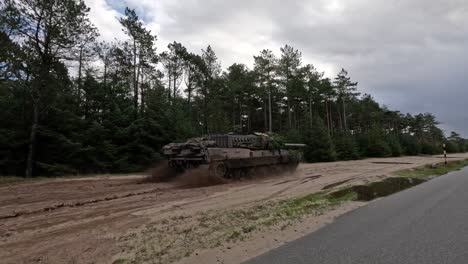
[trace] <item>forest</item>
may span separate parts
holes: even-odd
[[[448,152],[465,152],[468,148],[467,141],[454,131],[446,137],[432,113],[406,114],[380,105],[371,95],[360,93],[358,84],[344,68],[332,79],[308,62],[303,61],[302,52],[290,45],[285,45],[275,51],[264,49],[253,55],[251,67],[237,62],[223,70],[214,48],[209,45],[199,51],[190,51],[181,43],[174,41],[164,51],[156,50],[157,37],[145,25],[134,10],[127,8],[119,21],[128,39],[109,42],[100,42],[98,29],[90,22],[88,15],[89,9],[82,0],[3,0],[0,6],[0,175],[17,175],[22,176],[133,172],[144,170],[162,158],[160,151],[164,144],[202,135],[232,132],[243,133],[262,132],[271,133],[287,142],[305,143],[304,158],[306,162],[316,162],[406,155],[441,154],[445,143]]]

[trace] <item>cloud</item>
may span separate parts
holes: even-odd
[[[279,55],[279,47],[289,44],[302,51],[305,62],[314,64],[319,70],[326,71],[327,76],[334,76],[342,67],[348,70],[352,78],[359,83],[361,91],[372,94],[378,101],[392,108],[411,113],[428,112],[434,113],[447,129],[455,129],[468,137],[468,114],[463,113],[468,91],[465,86],[468,82],[465,71],[468,67],[468,11],[468,3],[464,0],[431,1],[415,0],[397,0],[393,1],[375,0],[292,0],[287,2],[278,0],[240,0],[236,1],[196,0],[175,1],[171,0],[134,0],[130,1],[104,0],[86,0],[91,9],[91,18],[101,31],[103,39],[125,38],[116,18],[126,5],[135,8],[147,25],[158,37],[158,46],[161,51],[173,40],[180,42],[193,52],[198,53],[209,44],[214,48],[224,68],[237,61],[252,66],[253,58],[261,49],[269,48]]]
[[[113,41],[115,39],[124,39],[125,37],[117,18],[121,16],[121,15],[117,10],[110,6],[106,0],[85,0],[86,3],[90,10],[89,16],[91,21],[99,30],[101,40],[109,41]]]

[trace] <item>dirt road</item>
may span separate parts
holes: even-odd
[[[205,187],[186,189],[178,187],[175,183],[140,183],[143,176],[137,175],[66,179],[56,179],[13,183],[0,186],[0,258],[2,263],[112,263],[121,250],[116,242],[129,231],[143,227],[148,223],[173,216],[194,214],[201,211],[248,206],[265,200],[280,199],[312,193],[319,190],[353,182],[366,181],[390,176],[392,172],[442,161],[441,157],[404,157],[400,158],[370,159],[363,160],[327,163],[301,164],[295,174],[278,176]],[[468,154],[453,154],[453,160],[468,158]]]

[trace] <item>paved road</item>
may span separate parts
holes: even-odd
[[[331,224],[315,232],[251,260],[245,263],[251,264],[300,263],[314,264],[365,263],[379,264],[410,263],[440,263],[463,264],[468,263],[468,167],[461,171],[455,172],[385,198],[375,201],[364,207],[344,215]]]

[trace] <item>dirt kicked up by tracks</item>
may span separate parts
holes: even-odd
[[[2,263],[112,263],[124,257],[132,255],[132,251],[140,251],[154,245],[141,245],[129,243],[134,247],[122,247],[122,238],[131,239],[132,235],[138,237],[140,231],[145,232],[152,223],[160,222],[171,225],[171,220],[180,225],[187,218],[207,212],[220,212],[232,209],[250,208],[260,203],[304,195],[353,183],[370,181],[391,176],[395,171],[443,161],[440,157],[403,157],[399,158],[371,159],[329,163],[301,164],[294,174],[245,180],[204,187],[190,188],[182,188],[178,182],[142,183],[143,176],[139,175],[94,177],[29,181],[0,185],[0,258]],[[281,240],[297,238],[300,234],[285,233],[278,239],[278,232],[260,231],[253,237],[242,242],[238,241],[232,250],[227,250],[224,244],[213,244],[209,250],[195,250],[196,254],[187,254],[175,259],[165,259],[161,262],[181,261],[187,263],[202,262],[207,263],[220,261],[236,263],[281,244]],[[337,215],[355,207],[353,204],[347,209],[338,209],[326,217],[311,218],[299,226],[293,226],[294,232],[302,234],[314,230]],[[468,158],[468,154],[453,154],[455,160]]]

